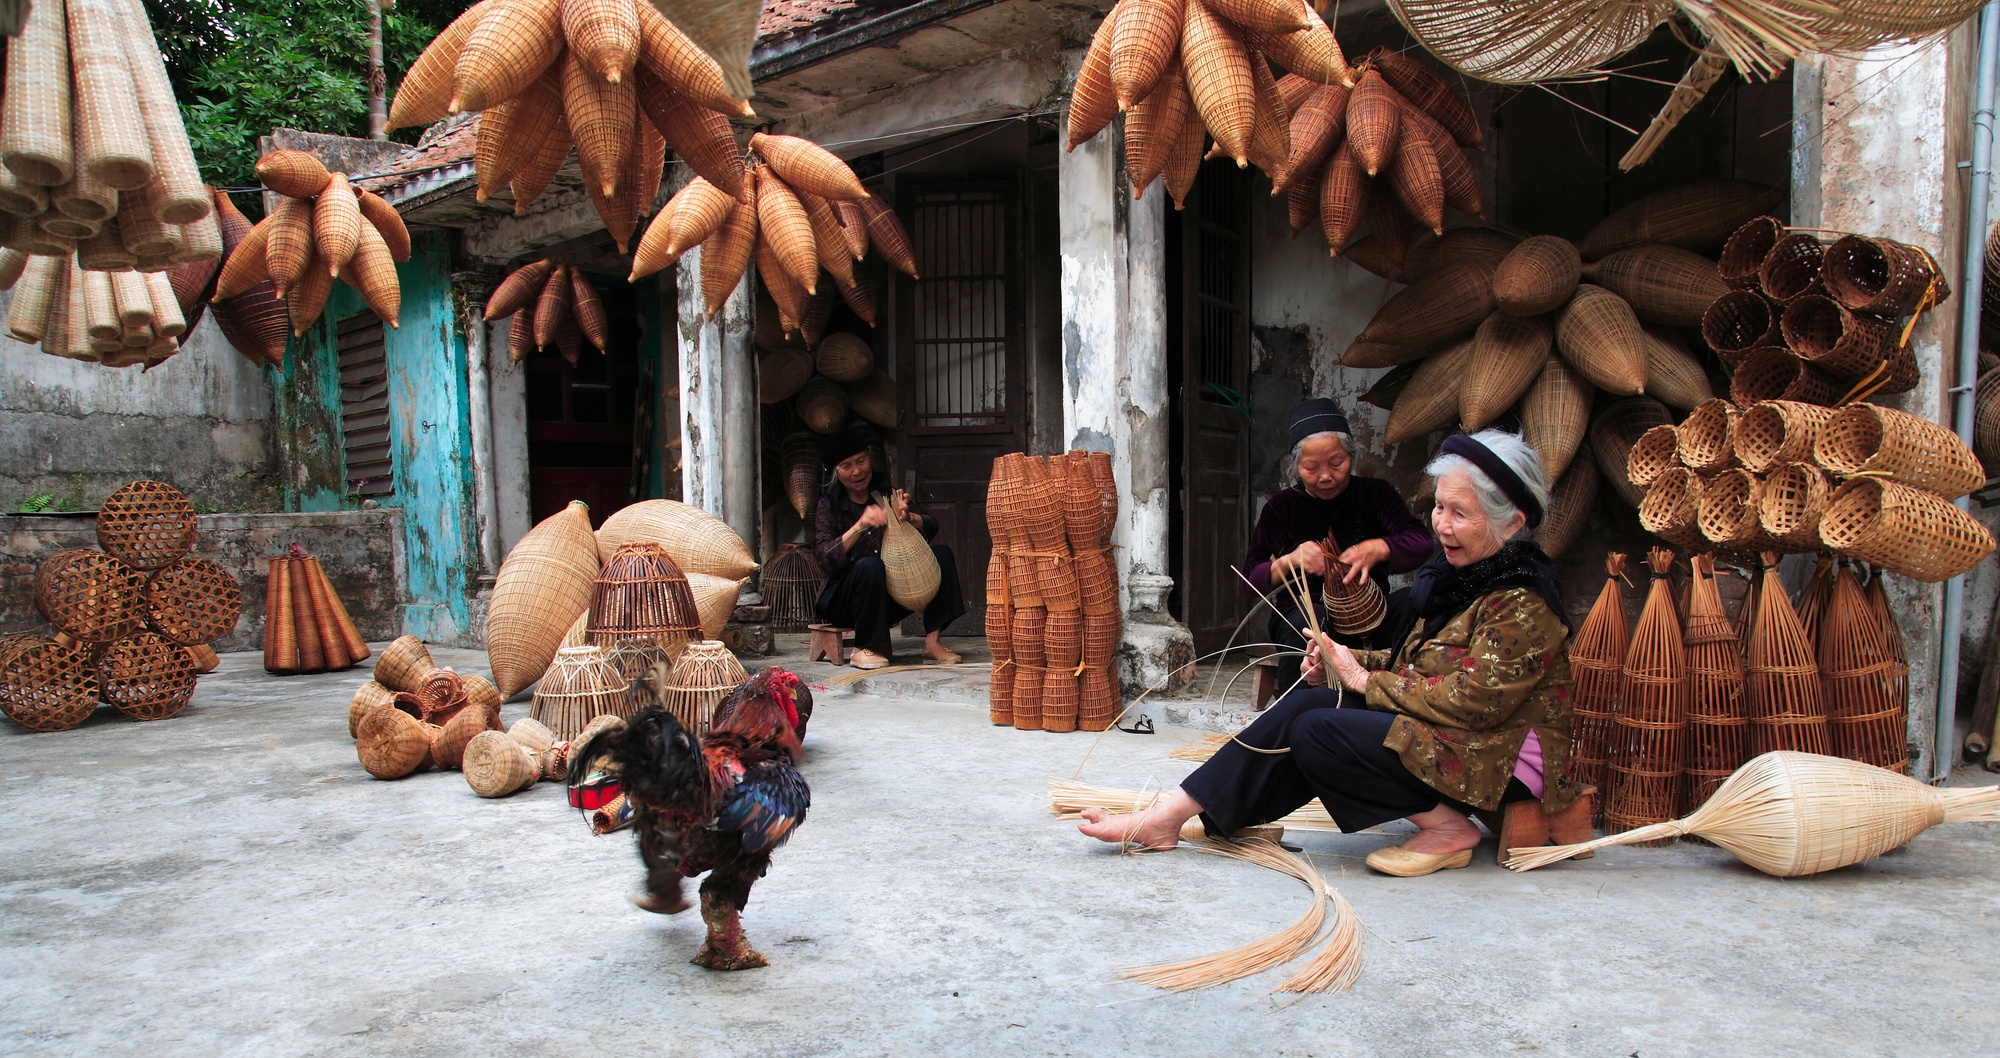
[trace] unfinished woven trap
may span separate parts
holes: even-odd
[[[150,570],[164,567],[181,558],[192,547],[198,525],[195,509],[178,489],[163,482],[140,480],[120,488],[103,501],[96,516],[96,530],[100,547],[135,569]]]
[[[1672,551],[1654,548],[1647,558],[1652,580],[1646,603],[1628,649],[1623,670],[1623,702],[1609,745],[1611,788],[1605,811],[1605,830],[1619,832],[1673,819],[1679,814],[1686,757],[1686,729],[1688,705],[1687,656],[1669,579],[1674,559]]]
[[[1768,401],[1747,407],[1736,424],[1735,449],[1738,460],[1751,471],[1763,474],[1784,463],[1811,461],[1819,431],[1832,415],[1832,409],[1817,405],[1788,401]]]
[[[607,655],[628,644],[648,646],[665,659],[677,658],[690,641],[702,638],[702,623],[687,577],[662,546],[645,540],[621,544],[598,573],[586,627],[586,642],[606,649]],[[649,662],[632,669],[621,665],[620,673],[628,682],[649,666]]]
[[[34,605],[43,618],[69,636],[86,643],[110,642],[139,628],[145,617],[144,598],[145,574],[110,554],[86,549],[63,550],[43,561],[36,571],[33,590]]]
[[[787,632],[803,632],[814,619],[814,606],[823,582],[823,574],[811,550],[802,544],[786,543],[765,566],[761,576],[762,594],[771,611],[772,631]]]
[[[1749,719],[1744,698],[1744,670],[1736,630],[1724,614],[1712,556],[1694,557],[1685,640],[1688,664],[1688,710],[1687,805],[1698,808],[1738,768],[1749,759]]]
[[[1978,489],[1987,478],[1983,467],[1969,446],[1954,431],[1907,413],[1869,403],[1855,403],[1835,410],[1817,433],[1813,456],[1829,471],[1844,476],[1863,474],[1883,477],[1933,492],[1949,500]]]
[[[1735,442],[1736,422],[1739,416],[1736,407],[1726,400],[1711,399],[1696,406],[1676,430],[1678,461],[1700,474],[1710,475],[1737,465]]]
[[[89,649],[79,645],[67,645],[39,635],[21,634],[0,641],[0,711],[19,725],[39,732],[60,731],[75,727],[90,716],[99,702],[97,678]]]
[[[1995,539],[1989,530],[1969,513],[1931,492],[1893,481],[1859,476],[1846,482],[1828,498],[1818,531],[1827,548],[1917,580],[1936,583],[1969,571],[1995,549]]]
[[[1328,613],[1330,625],[1338,635],[1358,635],[1373,631],[1386,617],[1386,599],[1378,583],[1371,577],[1364,577],[1356,584],[1346,583],[1351,567],[1336,558],[1343,550],[1337,540],[1330,535],[1320,545],[1327,560],[1328,574],[1323,578],[1322,602]]]
[[[1627,477],[1634,486],[1650,486],[1669,468],[1679,464],[1678,428],[1671,425],[1651,427],[1632,447],[1627,456]]]
[[[148,625],[171,641],[183,645],[205,644],[221,638],[234,629],[241,612],[241,587],[236,577],[220,564],[207,559],[185,558],[159,571],[150,578],[145,591]]]
[[[1822,688],[1828,709],[1834,755],[1902,773],[1908,774],[1907,718],[1907,673],[1892,654],[1887,634],[1881,627],[1853,573],[1844,564],[1836,571],[1833,592],[1821,624],[1818,643]]]
[[[1786,749],[1822,754],[1831,748],[1815,653],[1778,575],[1775,554],[1767,553],[1756,618],[1750,633],[1746,663],[1745,697],[1751,722],[1751,747],[1754,754]]]
[[[187,705],[195,687],[197,674],[192,656],[182,647],[157,634],[143,631],[109,645],[98,662],[99,697],[123,714],[137,720],[158,720],[173,717]]]
[[[660,694],[661,702],[687,730],[697,737],[707,733],[716,707],[750,676],[733,654],[720,641],[704,640],[691,643],[675,664]]]
[[[561,648],[536,687],[529,715],[552,731],[560,741],[576,738],[593,718],[606,715],[628,720],[636,711],[628,696],[629,685],[612,665],[601,648],[593,646]]]
[[[1613,552],[1606,555],[1606,582],[1571,646],[1569,661],[1575,683],[1572,728],[1573,749],[1570,766],[1570,777],[1581,787],[1594,788],[1593,815],[1601,820],[1608,790],[1608,754],[1621,700],[1622,670],[1629,643],[1629,629],[1619,584],[1626,562],[1625,554]]]

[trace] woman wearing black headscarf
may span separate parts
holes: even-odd
[[[891,628],[911,613],[889,597],[880,550],[889,512],[872,501],[875,494],[885,493],[894,512],[919,530],[927,541],[934,540],[940,526],[936,519],[911,510],[904,490],[888,490],[886,474],[873,463],[868,435],[850,426],[826,438],[822,445],[822,468],[828,476],[815,516],[815,555],[826,578],[814,608],[820,620],[839,627],[853,629],[857,648],[849,660],[858,669],[875,669],[891,664]],[[966,612],[953,554],[949,548],[934,542],[930,545],[942,575],[937,593],[923,611],[925,660],[941,664],[955,664],[961,657],[940,644],[940,631]]]
[[[1587,836],[1589,805],[1566,775],[1570,754],[1571,680],[1566,658],[1568,624],[1555,567],[1524,531],[1540,523],[1549,487],[1538,456],[1519,436],[1489,429],[1474,436],[1453,435],[1428,469],[1438,483],[1432,523],[1444,552],[1419,569],[1412,590],[1412,611],[1395,638],[1398,649],[1357,653],[1324,639],[1307,657],[1306,678],[1317,685],[1337,676],[1338,687],[1301,689],[1270,708],[1151,810],[1117,818],[1089,809],[1082,832],[1107,841],[1131,840],[1150,847],[1172,847],[1183,823],[1200,813],[1209,833],[1225,834],[1283,817],[1316,796],[1346,834],[1404,817],[1419,829],[1404,845],[1375,850],[1366,863],[1384,873],[1411,877],[1466,865],[1481,838],[1466,814],[1537,799],[1549,830],[1575,832],[1579,813]]]

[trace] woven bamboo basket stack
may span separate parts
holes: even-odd
[[[1471,183],[1457,145],[1478,132],[1469,110],[1427,66],[1405,56],[1374,56],[1351,71],[1327,23],[1305,3],[1119,0],[1098,26],[1078,72],[1067,115],[1066,147],[1070,150],[1100,134],[1123,112],[1124,161],[1136,196],[1161,179],[1179,208],[1213,142],[1215,153],[1264,170],[1280,191],[1290,184],[1294,201],[1310,201],[1317,213],[1318,189],[1336,154],[1360,185],[1380,173],[1381,199],[1404,217],[1427,215],[1423,205],[1434,200],[1439,211],[1452,182],[1439,178],[1440,165],[1458,164]],[[1282,79],[1273,75],[1273,60],[1289,72]],[[1416,127],[1399,135],[1400,124]]]
[[[810,547],[788,542],[765,566],[760,579],[762,593],[771,610],[771,630],[781,632],[803,632],[814,619],[814,606],[825,578]]]
[[[591,3],[515,3],[487,0],[472,6],[440,32],[411,66],[391,103],[388,128],[426,125],[466,111],[480,114],[475,160],[476,197],[482,202],[497,194],[510,194],[517,215],[523,214],[564,168],[574,147],[589,198],[622,253],[626,253],[640,217],[653,212],[669,146],[699,174],[702,183],[732,199],[746,194],[743,158],[728,123],[730,115],[752,116],[749,105],[730,95],[716,62],[655,6],[642,0],[597,0]]]
[[[360,292],[370,310],[392,328],[398,327],[401,296],[396,264],[410,259],[410,235],[393,207],[373,192],[353,187],[344,173],[330,173],[314,155],[301,150],[277,150],[260,157],[256,167],[260,182],[278,195],[276,207],[253,226],[229,254],[217,276],[211,300],[220,304],[271,283],[270,293],[284,303],[292,335],[303,335],[322,315],[338,278]]]
[[[370,652],[318,560],[296,543],[288,546],[286,555],[272,558],[267,582],[264,651],[264,670],[277,675],[338,671],[352,667],[369,656]]]
[[[19,34],[8,41],[4,114],[0,112],[0,244],[35,256],[77,262],[94,271],[160,273],[186,262],[213,260],[223,251],[210,192],[202,183],[160,50],[141,0],[78,0],[32,5]],[[144,288],[127,284],[127,295],[137,298]]]
[[[187,556],[197,542],[197,515],[185,496],[164,482],[135,481],[112,493],[99,507],[96,528],[100,550],[70,549],[51,556],[38,567],[32,591],[36,611],[56,629],[53,638],[31,633],[9,636],[0,647],[0,713],[32,730],[57,732],[84,722],[102,701],[135,720],[156,720],[176,716],[190,700],[198,674],[212,670],[219,660],[207,644],[232,632],[241,613],[241,589],[234,575],[215,561]]]
[[[988,523],[993,545],[986,578],[987,634],[995,661],[989,702],[991,721],[1027,730],[1104,731],[1115,720],[1121,701],[1115,658],[1122,634],[1118,579],[1110,541],[1119,509],[1108,454],[1073,451],[1060,456],[1030,457],[1015,452],[996,459],[988,493]]]
[[[498,285],[484,307],[485,320],[509,319],[509,355],[512,362],[520,363],[538,351],[554,346],[565,360],[576,365],[586,344],[604,354],[610,339],[609,319],[599,290],[578,267],[545,258],[515,270]]]
[[[0,250],[0,288],[16,291],[7,316],[7,334],[25,344],[38,344],[47,355],[110,367],[138,366],[147,371],[178,354],[186,334],[200,318],[205,285],[216,271],[222,243],[218,241],[166,271],[141,271],[126,265],[120,270],[81,267],[78,255],[37,256],[15,248]]]

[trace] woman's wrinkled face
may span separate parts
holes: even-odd
[[[835,468],[836,476],[851,493],[865,494],[872,477],[872,466],[870,452],[862,451],[840,462]]]
[[[1299,481],[1306,492],[1317,499],[1330,500],[1340,495],[1347,486],[1351,476],[1352,460],[1350,455],[1335,437],[1315,437],[1306,439],[1301,448],[1297,468]]]
[[[1448,562],[1455,567],[1463,567],[1490,556],[1498,551],[1502,542],[1502,534],[1493,533],[1490,520],[1478,499],[1476,490],[1465,473],[1461,471],[1444,475],[1437,482],[1435,503],[1432,514],[1433,531],[1443,548]]]

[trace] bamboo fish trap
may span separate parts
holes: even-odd
[[[1350,567],[1336,558],[1342,550],[1337,540],[1329,534],[1319,546],[1327,557],[1328,573],[1324,578],[1321,594],[1333,630],[1340,635],[1359,635],[1374,631],[1386,617],[1386,600],[1378,583],[1371,577],[1364,577],[1359,585],[1349,585],[1345,580]]]
[[[1689,592],[1689,611],[1684,639],[1688,660],[1689,709],[1688,713],[1687,804],[1699,808],[1749,756],[1749,720],[1743,697],[1743,661],[1736,631],[1724,613],[1712,556],[1700,555],[1692,559],[1693,577]]]
[[[594,646],[562,647],[536,687],[529,715],[554,732],[557,738],[565,740],[577,737],[592,719],[607,715],[627,720],[636,711],[628,696],[629,685],[611,664],[602,649]]]
[[[1661,840],[1691,834],[1713,842],[1757,870],[1778,877],[1798,877],[1846,867],[1900,847],[1925,830],[1941,823],[2000,821],[2000,787],[1940,789],[1881,768],[1828,756],[1777,750],[1757,756],[1726,781],[1704,805],[1686,817],[1575,845],[1513,850],[1505,865],[1516,871],[1529,870],[1603,847]]]
[[[1748,638],[1745,695],[1751,721],[1752,751],[1760,754],[1780,749],[1822,754],[1830,748],[1826,714],[1820,693],[1819,671],[1813,650],[1776,570],[1777,554],[1767,551],[1763,557],[1766,566],[1758,596],[1757,616]]]
[[[732,653],[720,641],[704,640],[690,644],[675,664],[659,694],[661,702],[689,732],[698,738],[707,732],[717,706],[739,686],[749,679],[749,675]]]
[[[586,627],[586,640],[621,658],[620,675],[630,682],[654,660],[674,660],[691,641],[702,638],[702,623],[687,577],[659,544],[641,541],[621,544],[598,575]]]
[[[875,498],[887,515],[881,547],[881,555],[889,594],[898,605],[913,612],[921,612],[936,595],[941,585],[941,569],[929,543],[916,528],[894,513],[886,497],[877,494]]]
[[[1606,583],[1570,648],[1570,665],[1575,682],[1572,739],[1571,777],[1579,786],[1596,789],[1592,812],[1601,820],[1608,790],[1608,752],[1621,701],[1621,670],[1629,644],[1629,629],[1619,584],[1626,562],[1626,554],[1613,552],[1606,555]]]
[[[1843,564],[1836,570],[1833,589],[1818,631],[1818,652],[1823,695],[1828,707],[1832,747],[1836,755],[1903,774],[1908,774],[1907,717],[1907,673],[1892,652],[1890,642],[1852,572]]]
[[[762,593],[771,610],[772,630],[782,632],[802,632],[813,619],[814,606],[823,582],[823,574],[811,550],[800,544],[788,543],[781,546],[779,551],[766,565],[761,577]]]
[[[1647,563],[1653,577],[1648,596],[1625,659],[1622,684],[1623,700],[1610,745],[1611,793],[1604,810],[1606,831],[1620,832],[1675,818],[1679,811],[1685,762],[1688,703],[1687,654],[1669,580],[1674,554],[1658,547],[1650,552]]]

